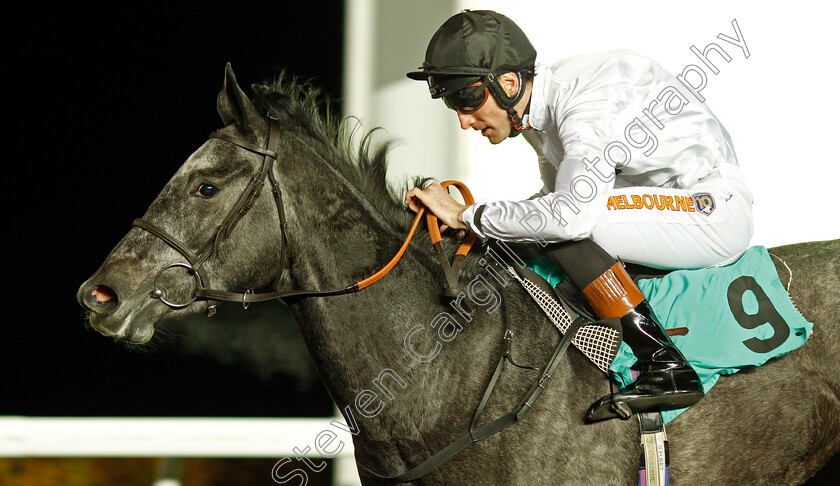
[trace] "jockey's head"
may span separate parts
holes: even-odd
[[[432,99],[442,98],[447,106],[458,113],[462,128],[473,128],[480,131],[493,143],[498,143],[510,136],[515,136],[523,129],[522,118],[528,99],[523,99],[530,81],[533,77],[536,51],[524,32],[510,19],[493,11],[470,11],[466,10],[448,19],[436,32],[429,43],[423,65],[417,71],[406,74],[410,79],[427,80]]]

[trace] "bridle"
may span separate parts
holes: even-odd
[[[274,163],[278,158],[278,151],[281,128],[277,120],[269,116],[269,133],[265,147],[258,146],[240,138],[219,132],[210,133],[209,138],[223,140],[246,150],[263,156],[261,169],[253,174],[245,189],[207,242],[197,253],[193,253],[185,244],[152,222],[139,218],[134,220],[133,226],[144,230],[159,238],[185,258],[187,262],[178,262],[167,265],[158,272],[154,280],[154,287],[149,297],[160,301],[173,309],[185,308],[197,300],[209,301],[207,316],[213,316],[216,311],[216,301],[240,302],[247,310],[249,303],[278,299],[283,300],[287,303],[310,297],[341,295],[358,291],[378,281],[394,267],[406,250],[424,212],[422,208],[417,214],[407,237],[399,251],[388,264],[372,276],[342,288],[327,290],[299,290],[256,293],[250,290],[242,292],[209,289],[205,286],[209,281],[203,264],[218,251],[219,245],[228,238],[238,222],[254,205],[268,180],[274,198],[279,220],[282,259],[281,268],[285,268],[289,260],[286,221],[281,190],[273,172]],[[432,241],[443,267],[447,282],[446,294],[459,294],[458,273],[460,265],[475,240],[475,234],[469,231],[460,246],[451,265],[444,254],[437,219],[433,214],[427,212],[426,217]],[[183,268],[195,279],[195,289],[189,301],[179,303],[173,302],[166,297],[166,289],[160,286],[160,278],[163,273],[174,268]],[[447,181],[441,184],[445,187],[452,185],[458,187],[468,205],[474,202],[468,189],[461,182]]]

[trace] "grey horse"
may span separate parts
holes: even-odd
[[[512,355],[516,362],[542,368],[562,336],[521,287],[498,279],[480,246],[467,256],[460,271],[466,282],[482,281],[471,295],[471,313],[458,314],[441,293],[444,276],[427,232],[420,231],[397,266],[379,282],[354,294],[297,299],[289,303],[314,364],[352,431],[358,465],[382,475],[394,475],[416,466],[465,433],[499,358],[505,315],[513,326]],[[284,207],[280,212],[267,187],[203,264],[203,287],[233,291],[343,288],[377,271],[400,247],[413,217],[385,181],[387,145],[374,147],[369,136],[354,145],[343,125],[320,115],[316,93],[292,81],[256,87],[253,100],[240,89],[229,65],[217,106],[225,125],[220,134],[254,146],[266,146],[270,115],[280,127],[273,176]],[[802,484],[840,449],[840,324],[840,240],[773,248],[783,280],[792,274],[789,293],[816,330],[804,346],[765,365],[723,378],[707,397],[668,425],[672,464],[671,480],[674,485],[719,484]],[[421,484],[630,484],[636,481],[638,461],[638,423],[618,420],[584,425],[586,406],[609,389],[603,374],[577,350],[569,349],[531,412],[498,435],[476,442],[417,482]],[[188,302],[198,281],[181,266],[162,270],[185,256],[153,233],[136,226],[120,241],[94,275],[80,287],[77,298],[89,312],[90,324],[103,335],[140,344],[150,340],[159,321],[207,311],[209,302],[199,300],[176,310],[149,295],[164,288],[168,301]],[[265,156],[221,138],[211,138],[194,152],[170,180],[143,216],[195,253],[203,247],[236,202]],[[506,366],[486,407],[484,423],[513,410],[540,373],[524,367]],[[456,235],[444,235],[444,249],[455,252]],[[363,473],[364,484],[380,483]]]

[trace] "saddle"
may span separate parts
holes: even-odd
[[[735,373],[745,368],[759,366],[773,358],[779,357],[805,344],[814,326],[799,313],[782,283],[766,247],[754,246],[746,251],[737,262],[725,266],[694,270],[680,270],[665,272],[636,265],[626,264],[668,334],[698,374],[707,393],[721,376]],[[523,258],[528,272],[526,288],[540,288],[545,296],[575,302],[577,309],[587,309],[570,283],[561,281],[563,275],[544,257],[533,258],[533,253]],[[601,356],[590,356],[586,349],[580,349],[603,371],[610,371],[622,387],[635,380],[631,369],[636,360],[628,346],[620,345],[608,368],[601,366]],[[686,409],[662,412],[666,424]],[[553,313],[541,306],[550,319]]]
[[[737,262],[726,266],[696,270],[664,271],[626,263],[627,269],[649,301],[666,331],[698,374],[707,393],[722,375],[735,373],[744,368],[758,366],[773,358],[781,356],[803,345],[814,328],[797,310],[782,283],[766,248],[757,246],[749,249]],[[560,331],[564,332],[564,319],[558,309],[572,309],[584,318],[594,321],[593,314],[571,283],[545,258],[526,254],[523,258],[526,267],[516,270],[516,277]],[[686,410],[681,409],[655,413],[639,414],[642,450],[640,457],[640,483],[645,485],[662,484],[667,480],[669,457],[664,425]],[[618,346],[609,330],[590,336],[576,336],[572,341],[596,366],[616,380],[619,387],[629,385],[637,376],[632,368],[636,360],[631,350],[618,336]]]

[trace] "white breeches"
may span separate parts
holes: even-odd
[[[616,188],[612,191],[607,211],[592,231],[591,238],[613,256],[625,261],[662,269],[699,268],[727,264],[736,260],[748,247],[753,231],[752,196],[738,167],[724,164],[717,170],[701,180],[690,189],[680,189],[649,187],[634,187]]]

